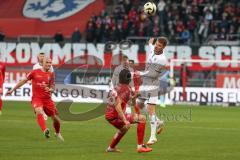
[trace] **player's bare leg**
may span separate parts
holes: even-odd
[[[147,152],[151,152],[152,150],[152,148],[147,147],[144,143],[145,128],[146,124],[146,116],[137,114],[135,114],[134,117],[134,121],[138,123],[137,126],[137,142],[138,140],[137,144],[138,142],[137,148],[137,152],[140,153]]]
[[[62,141],[64,141],[64,139],[60,132],[60,119],[57,115],[53,115],[55,116],[52,116],[53,126],[55,130],[55,134],[56,138],[57,138]]]
[[[155,104],[148,104],[147,109],[149,115],[150,121],[151,131],[151,135],[147,144],[150,145],[151,145],[157,142],[156,133],[159,134],[162,132],[163,128],[163,121],[159,120],[159,119],[156,114],[155,110],[156,106]]]
[[[120,152],[122,151],[116,148],[117,145],[125,134],[126,134],[130,127],[125,126],[117,132],[114,136],[111,143],[107,149],[106,148],[106,152]]]
[[[50,132],[48,128],[46,126],[44,118],[44,112],[42,107],[36,107],[34,110],[36,114],[37,118],[37,121],[40,127],[46,138],[50,138]]]

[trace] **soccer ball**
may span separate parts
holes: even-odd
[[[149,15],[147,16],[151,16],[155,15],[157,9],[155,4],[152,2],[147,2],[144,6],[144,10],[145,14]]]

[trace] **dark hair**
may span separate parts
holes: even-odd
[[[131,60],[128,61],[131,62],[134,64],[134,60],[131,59]]]
[[[120,72],[119,77],[119,83],[122,84],[129,84],[131,81],[131,74],[129,70],[128,69],[124,69]]]
[[[123,54],[122,59],[128,59],[128,56],[124,55]]]
[[[39,55],[45,55],[45,53],[41,52],[40,51]]]

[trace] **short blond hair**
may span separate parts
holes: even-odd
[[[168,39],[165,37],[159,37],[157,40],[158,42],[163,44],[165,47],[168,43]]]

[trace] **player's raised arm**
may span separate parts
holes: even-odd
[[[7,95],[11,95],[12,93],[13,92],[17,89],[24,85],[28,80],[29,79],[25,79],[20,81],[15,85],[16,86],[5,94],[7,97]]]
[[[150,38],[148,42],[149,46],[150,44],[153,45],[154,39],[155,38]]]

